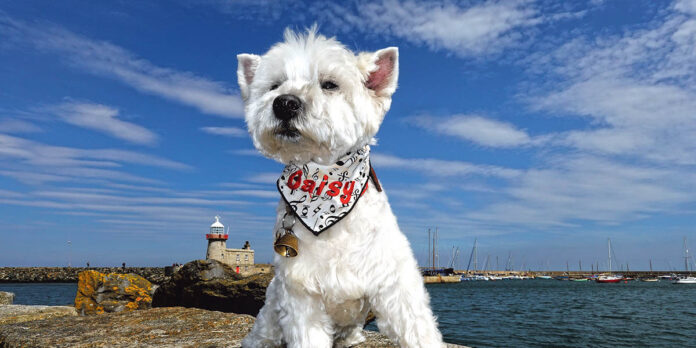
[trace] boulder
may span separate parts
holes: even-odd
[[[14,293],[0,291],[0,305],[4,305],[13,304],[14,298],[15,297]]]
[[[172,276],[169,280],[162,283],[153,296],[153,307],[171,307],[175,306],[192,307],[219,311],[253,315],[257,315],[265,300],[265,291],[273,276],[269,273],[243,277],[235,272],[232,268],[215,260],[196,260],[186,264]]]
[[[131,312],[113,313],[89,317],[65,317],[6,325],[0,325],[0,347],[8,348],[23,347],[164,347],[241,347],[241,341],[251,329],[255,319],[251,316],[189,308],[173,307],[169,308],[155,308]],[[366,342],[353,347],[358,348],[397,347],[384,336],[378,333],[365,331]]]
[[[80,272],[78,276],[78,288],[75,300],[75,307],[81,315],[87,315],[102,314],[108,312],[133,311],[133,310],[150,308],[152,301],[152,284],[144,278],[135,274],[125,274],[113,273],[105,274],[92,270]]]
[[[25,305],[0,305],[0,326],[8,324],[53,318],[67,316],[76,316],[77,312],[74,307],[66,306],[47,306]]]

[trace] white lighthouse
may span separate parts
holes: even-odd
[[[206,259],[213,259],[224,263],[226,254],[226,243],[228,236],[224,230],[224,225],[219,221],[220,217],[215,215],[215,221],[210,227],[210,233],[206,235],[206,239],[208,240],[208,244],[206,256]]]
[[[220,217],[215,215],[215,222],[210,226],[210,230],[206,237],[208,243],[206,259],[213,259],[228,265],[234,269],[237,273],[246,274],[251,274],[259,271],[254,266],[254,251],[248,241],[245,242],[241,249],[228,249],[226,243],[229,236],[225,231],[225,227],[220,221]],[[259,270],[264,272],[264,269]]]

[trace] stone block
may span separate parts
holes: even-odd
[[[14,293],[0,291],[0,305],[4,305],[13,304],[14,298],[15,297]]]
[[[74,307],[66,306],[50,306],[16,305],[0,305],[0,326],[9,324],[54,318],[68,316],[76,316],[77,312]]]

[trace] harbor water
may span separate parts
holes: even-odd
[[[696,347],[696,285],[674,285],[667,281],[653,283],[636,281],[614,284],[549,280],[505,280],[501,281],[474,281],[455,284],[427,284],[433,309],[438,318],[441,331],[448,342],[477,347],[649,347]]]
[[[15,293],[14,304],[33,305],[73,305],[77,291],[77,283],[0,283],[0,291],[10,292]]]
[[[476,347],[635,347],[639,346],[662,347],[696,347],[696,285],[674,285],[667,281],[648,283],[633,281],[627,283],[611,284],[549,280],[505,280],[501,281],[476,281],[451,284],[427,284],[433,308],[446,341]],[[25,304],[65,305],[73,302],[77,285],[73,283],[55,283],[51,284],[0,284],[0,291],[10,291],[16,294],[15,304]],[[369,328],[376,329],[373,323]]]

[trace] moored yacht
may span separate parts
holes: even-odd
[[[679,278],[673,281],[673,284],[696,284],[696,277],[691,276],[687,276],[685,277]]]
[[[696,277],[689,275],[681,277],[680,277],[674,280],[672,284],[696,284]],[[689,270],[690,262],[690,258],[686,237],[684,237],[684,250],[685,268],[688,273]]]
[[[601,275],[603,276],[599,276],[596,280],[597,283],[616,283],[620,282],[623,278],[622,276],[610,275]]]
[[[602,275],[597,278],[596,277],[596,282],[599,283],[619,283],[623,278],[622,276],[618,276],[614,275],[611,274],[612,270],[611,269],[612,265],[611,250],[611,242],[609,238],[608,241],[608,258],[609,274],[607,275]]]

